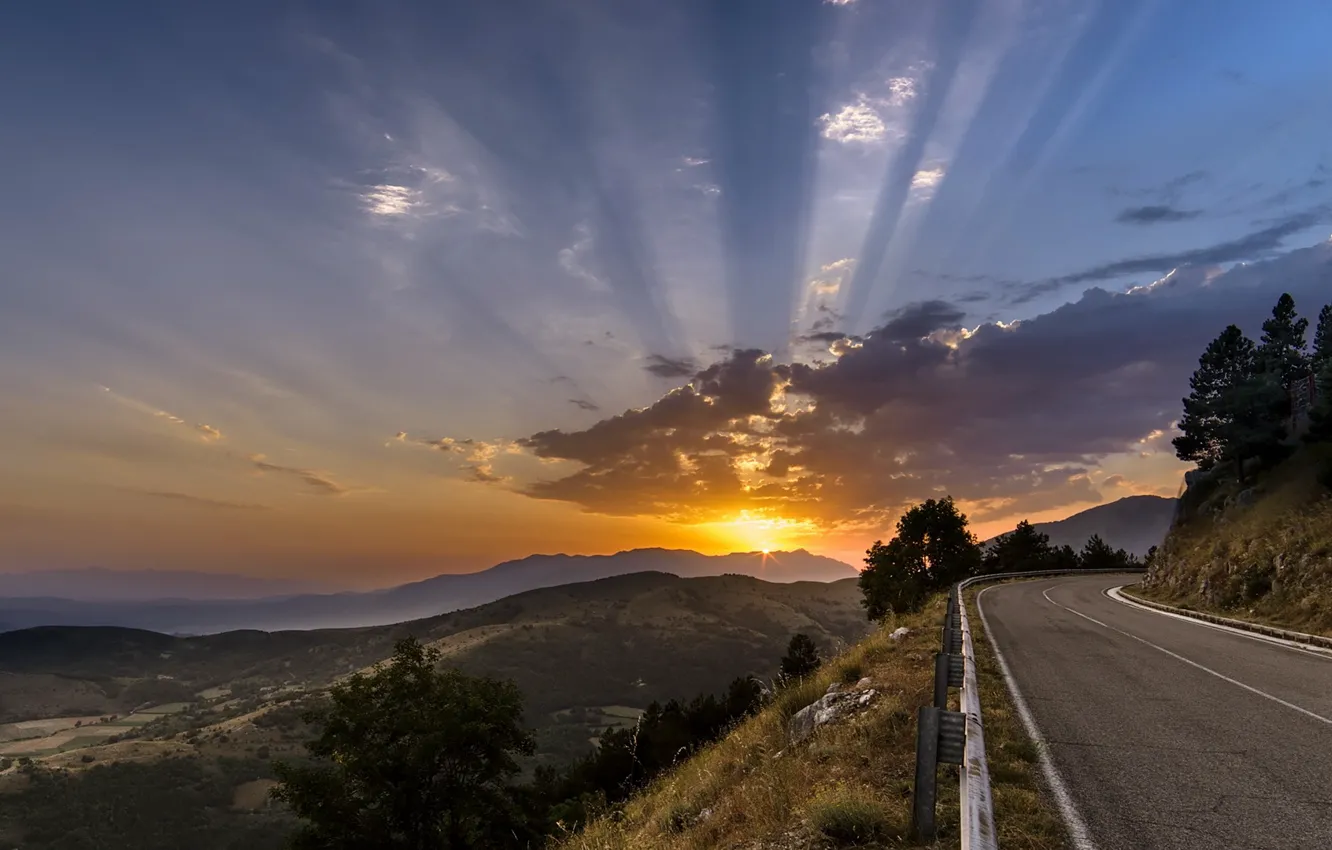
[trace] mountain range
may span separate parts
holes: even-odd
[[[380,591],[286,595],[257,599],[129,599],[91,600],[24,593],[0,599],[0,631],[50,625],[85,625],[130,627],[172,634],[208,634],[240,629],[275,630],[361,627],[398,623],[485,604],[523,591],[640,572],[664,572],[684,578],[732,574],[746,575],[772,582],[833,581],[858,575],[850,565],[800,549],[788,552],[755,552],[710,556],[687,550],[648,548],[601,556],[537,555],[506,562],[475,573],[442,575]]]
[[[1140,557],[1144,556],[1151,547],[1161,545],[1169,531],[1176,509],[1177,499],[1148,495],[1138,495],[1124,498],[1086,510],[1059,521],[1032,524],[1037,530],[1048,535],[1052,546],[1068,545],[1079,551],[1092,535],[1098,535],[1113,548],[1121,548]]]

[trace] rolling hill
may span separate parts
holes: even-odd
[[[440,645],[451,663],[468,672],[514,679],[528,697],[529,709],[539,715],[577,706],[618,704],[642,707],[652,701],[718,689],[738,674],[772,674],[791,634],[804,631],[827,649],[859,638],[868,631],[855,581],[774,583],[737,575],[684,579],[664,573],[636,573],[594,581],[533,590],[466,610],[395,625],[352,629],[267,632],[249,630],[186,638],[120,627],[39,627],[0,634],[0,674],[7,684],[0,700],[0,723],[32,719],[60,711],[95,714],[126,712],[153,702],[198,701],[197,694],[213,689],[251,693],[282,688],[309,691],[391,655],[394,641],[409,635]],[[70,704],[62,707],[54,688],[64,688]]]
[[[121,626],[174,634],[206,634],[245,629],[274,630],[344,628],[392,624],[482,605],[523,591],[640,572],[663,572],[686,578],[730,574],[748,575],[771,582],[830,581],[856,576],[856,570],[847,564],[801,550],[767,554],[756,552],[709,556],[688,550],[636,549],[605,556],[535,555],[473,573],[444,575],[376,592],[290,595],[263,599],[203,600],[84,601],[31,595],[0,599],[0,632],[46,625]]]

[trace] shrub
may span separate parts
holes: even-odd
[[[900,830],[895,828],[892,814],[885,804],[864,790],[845,786],[836,787],[817,793],[808,811],[809,820],[814,829],[838,846],[854,846],[884,841],[899,836]]]
[[[863,665],[858,661],[850,661],[842,666],[838,673],[839,681],[844,684],[853,684],[859,681],[863,677],[864,673]]]

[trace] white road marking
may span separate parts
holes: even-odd
[[[1332,718],[1328,718],[1223,674],[1140,637],[1107,624],[1101,621],[1052,600],[1048,595],[1050,589],[1043,591],[1042,596],[1051,604],[1110,630],[1140,642],[1186,664],[1201,670],[1238,687],[1291,709],[1328,725],[1332,725]]]
[[[1144,605],[1121,593],[1123,585],[1104,590],[1105,595],[1118,602],[1151,613],[1223,631],[1253,640],[1258,641],[1296,651],[1306,655],[1332,661],[1332,650],[1325,649],[1278,637],[1250,631],[1220,623],[1216,623]]]
[[[1025,730],[1036,746],[1039,763],[1049,788],[1067,828],[1075,850],[1097,850],[1086,825],[1079,813],[1065,784],[1052,761],[1048,744],[1038,728],[1026,702],[1022,695],[998,646],[981,604],[981,598],[989,587],[981,590],[975,597],[975,603],[990,647],[993,652],[1006,685]]]

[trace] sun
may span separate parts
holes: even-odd
[[[763,548],[761,551],[763,555],[768,555],[772,552],[770,548]]]

